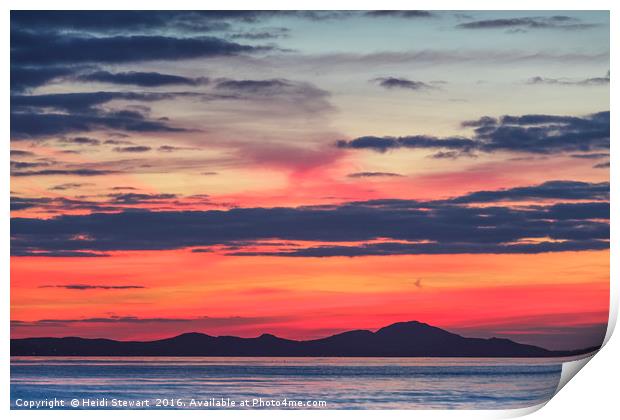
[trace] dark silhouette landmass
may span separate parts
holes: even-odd
[[[374,332],[366,330],[354,330],[315,340],[299,341],[280,338],[270,334],[264,334],[255,338],[243,338],[231,336],[211,336],[200,333],[187,333],[171,338],[153,341],[118,341],[106,339],[88,339],[76,337],[11,339],[11,356],[205,356],[324,357],[554,357],[571,356],[593,352],[599,347],[568,351],[551,351],[540,347],[518,343],[508,339],[492,338],[467,338],[424,323],[411,321],[392,324]]]

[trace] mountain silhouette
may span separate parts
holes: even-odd
[[[243,338],[232,336],[214,336],[193,332],[165,339],[152,341],[118,341],[106,339],[88,339],[76,337],[11,339],[11,356],[197,356],[329,357],[555,357],[576,355],[596,351],[598,347],[577,350],[551,351],[540,347],[518,343],[508,339],[492,338],[467,338],[421,322],[410,321],[396,323],[382,328],[374,332],[367,330],[354,330],[315,340],[298,341],[280,338],[270,334],[264,334],[255,338]]]

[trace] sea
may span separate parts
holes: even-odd
[[[555,392],[561,375],[563,359],[459,358],[309,358],[255,357],[11,357],[11,409],[508,409],[532,406],[549,400]]]

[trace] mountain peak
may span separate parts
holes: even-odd
[[[199,339],[201,338],[212,337],[208,335],[203,333],[197,332],[188,332],[169,338],[172,339]]]
[[[280,338],[272,334],[268,333],[264,333],[257,337],[259,339],[272,339],[270,340],[276,339],[280,339]]]
[[[444,331],[425,323],[414,320],[411,321],[406,321],[394,323],[384,327],[380,328],[376,333],[381,334],[390,332],[399,333],[416,332],[432,330],[437,330]]]

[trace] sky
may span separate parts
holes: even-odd
[[[608,12],[569,11],[409,11],[299,11],[123,12],[12,11],[11,20],[11,337],[72,336],[141,340],[164,338],[187,332],[254,337],[266,332],[293,339],[313,339],[353,329],[375,329],[398,321],[419,320],[470,337],[503,337],[552,349],[578,349],[600,344],[605,334],[609,304],[609,20]]]

